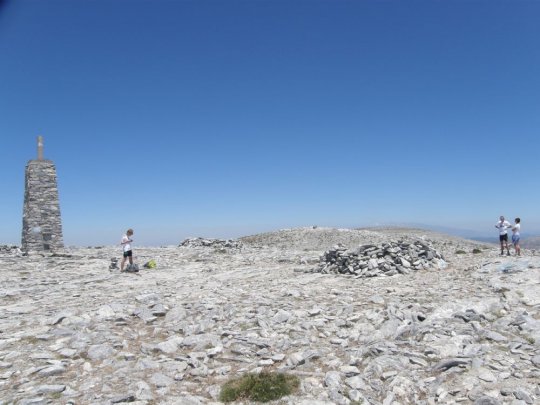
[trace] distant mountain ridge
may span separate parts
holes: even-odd
[[[469,229],[458,228],[446,226],[436,225],[432,225],[421,223],[391,223],[387,224],[383,224],[375,226],[369,226],[365,229],[382,227],[397,228],[423,229],[445,234],[456,236],[467,239],[480,240],[476,238],[472,238],[473,235],[478,235],[478,238],[484,238],[488,239],[489,232],[487,231],[484,233]]]
[[[526,234],[521,236],[520,245],[521,247],[527,249],[540,249],[540,236],[536,235],[528,235]],[[483,236],[476,237],[468,237],[467,239],[488,243],[499,244],[499,240],[497,236],[493,237],[481,237]],[[509,238],[509,243],[511,243],[510,236]]]
[[[526,249],[540,249],[540,236],[534,236],[528,237],[524,236],[520,242],[521,247],[525,248]]]
[[[402,224],[387,225],[388,227],[405,228],[413,228],[424,229],[444,233],[449,235],[456,236],[466,239],[480,242],[498,244],[499,240],[495,228],[493,234],[493,235],[481,234],[481,232],[468,229],[454,228],[452,227],[432,225],[416,223],[404,223]],[[522,233],[521,238],[521,247],[528,249],[540,249],[540,235],[534,233],[532,234]]]

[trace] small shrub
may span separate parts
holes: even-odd
[[[259,374],[247,374],[239,378],[230,380],[223,385],[220,394],[220,401],[225,402],[230,402],[238,400],[250,400],[260,402],[266,402],[278,399],[284,396],[289,395],[295,391],[299,385],[299,380],[296,376],[280,373],[262,372]]]
[[[472,251],[473,254],[478,254],[483,252],[479,249],[477,247],[476,249],[475,247]]]
[[[240,331],[246,331],[251,328],[254,327],[254,324],[250,323],[243,323],[239,324]]]
[[[456,250],[455,254],[465,254],[467,253],[463,250]]]

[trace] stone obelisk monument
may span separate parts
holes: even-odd
[[[26,166],[25,179],[25,190],[23,216],[22,243],[22,251],[29,252],[58,251],[64,249],[61,218],[58,194],[56,169],[54,163],[43,158],[43,138],[38,136],[38,160],[30,160]]]

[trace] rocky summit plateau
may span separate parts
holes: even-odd
[[[499,247],[417,229],[335,229],[314,227],[279,231],[227,241],[198,238],[186,240],[179,246],[152,248],[133,246],[139,273],[122,273],[111,264],[120,257],[120,247],[66,248],[63,253],[25,255],[15,246],[0,247],[0,404],[172,404],[183,405],[218,404],[221,385],[233,377],[264,371],[280,371],[298,376],[300,384],[295,394],[276,400],[273,404],[368,404],[377,405],[430,404],[525,405],[540,404],[540,258],[534,251],[524,250],[522,257],[499,256]],[[142,266],[153,259],[157,266],[148,270]]]

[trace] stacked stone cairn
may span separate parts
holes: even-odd
[[[18,246],[12,245],[0,245],[0,254],[3,255],[16,255],[21,254],[21,250]]]
[[[199,237],[197,238],[189,238],[180,243],[179,247],[191,247],[189,248],[198,247],[212,247],[218,249],[242,249],[242,242],[237,240],[233,240],[227,239],[228,240],[221,239],[203,238]]]
[[[401,241],[385,243],[378,245],[367,244],[351,250],[339,245],[325,252],[320,258],[319,264],[311,272],[351,275],[357,278],[365,278],[385,275],[390,276],[400,273],[405,274],[415,270],[428,269],[433,267],[444,268],[445,264],[443,256],[423,240],[413,241]]]

